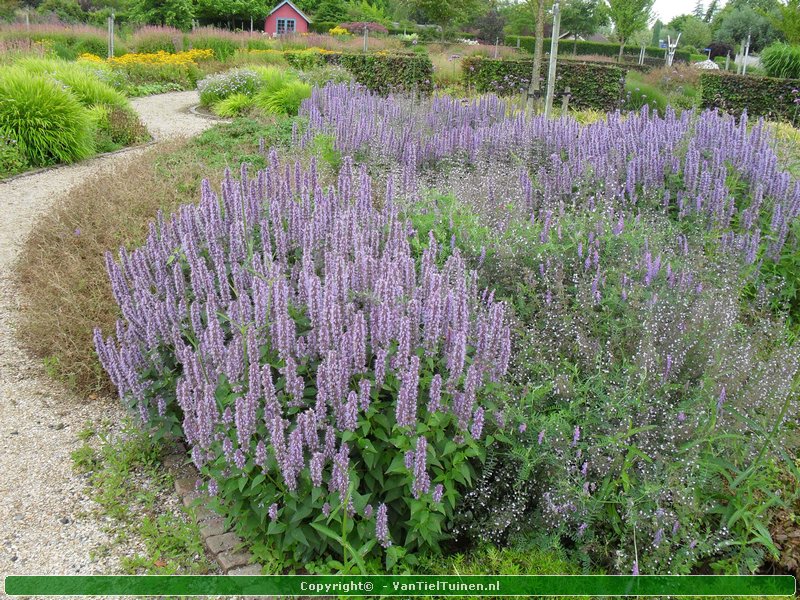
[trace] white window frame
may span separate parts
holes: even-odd
[[[279,35],[296,32],[296,19],[292,18],[278,18],[276,22],[276,33]],[[281,25],[283,25],[283,30],[281,29]]]

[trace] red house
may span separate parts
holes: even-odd
[[[279,35],[296,32],[301,33],[307,32],[310,19],[289,0],[284,0],[269,13],[266,19],[265,26],[265,33],[272,35]]]

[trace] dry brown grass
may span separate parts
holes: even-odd
[[[192,200],[200,177],[200,165],[185,164],[175,170],[162,167],[171,152],[179,151],[181,143],[153,149],[135,158],[126,166],[109,174],[102,174],[89,179],[56,204],[53,210],[38,222],[27,241],[17,267],[17,276],[22,306],[18,335],[25,348],[44,361],[50,373],[68,382],[70,386],[88,392],[108,391],[109,385],[94,355],[92,340],[92,328],[98,325],[109,332],[116,322],[117,312],[105,272],[104,251],[122,246],[131,246],[144,239],[149,221],[160,208],[168,212],[180,203]]]

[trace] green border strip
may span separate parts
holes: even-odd
[[[748,597],[793,596],[797,588],[794,576],[727,576],[705,575],[692,576],[630,575],[541,576],[491,575],[460,576],[454,575],[342,576],[282,575],[250,576],[9,576],[5,580],[5,593],[10,596],[224,596],[232,595],[251,596],[464,596],[644,596],[709,596]]]

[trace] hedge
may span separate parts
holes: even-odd
[[[730,73],[706,72],[700,75],[702,104],[703,108],[717,108],[738,116],[746,110],[750,117],[766,117],[790,122],[796,125],[800,124],[798,117],[798,108],[800,104],[795,104],[795,99],[800,99],[800,80],[738,75]]]
[[[341,22],[326,22],[323,21],[319,22],[313,22],[309,24],[309,31],[317,33],[326,34],[333,28],[339,26]],[[417,29],[409,27],[405,29],[388,27],[387,30],[390,35],[396,35],[406,33],[415,33]]]
[[[625,71],[618,66],[562,60],[558,62],[557,78],[555,92],[556,96],[562,95],[566,87],[570,88],[570,106],[581,109],[588,108],[606,111],[613,111],[620,107],[624,89]],[[501,95],[507,95],[520,92],[529,86],[533,64],[533,60],[512,60],[488,59],[476,56],[462,59],[465,85],[474,86],[478,93],[492,92]],[[547,64],[542,64],[542,80],[544,89]]]
[[[348,70],[356,81],[375,93],[384,94],[402,90],[428,94],[432,92],[433,84],[433,66],[428,54],[395,54],[373,53],[311,52],[310,51],[284,51],[284,56],[291,67],[305,70],[316,65],[326,64],[337,64]]]
[[[326,34],[333,28],[338,26],[338,22],[311,22],[308,26],[309,31],[317,33]]]
[[[581,55],[594,54],[615,57],[619,55],[619,44],[607,42],[594,42],[578,40],[577,45],[577,53]],[[535,37],[531,36],[523,36],[509,35],[504,38],[507,46],[516,46],[519,39],[519,47],[531,53],[534,53]],[[663,61],[665,57],[665,49],[650,46],[645,48],[645,56]],[[560,53],[572,52],[575,42],[570,39],[564,39],[559,42]],[[639,58],[640,48],[636,46],[625,46],[624,56]],[[675,51],[674,60],[681,62],[690,62],[690,52],[680,51]],[[547,37],[544,41],[544,51],[548,53],[552,39]]]

